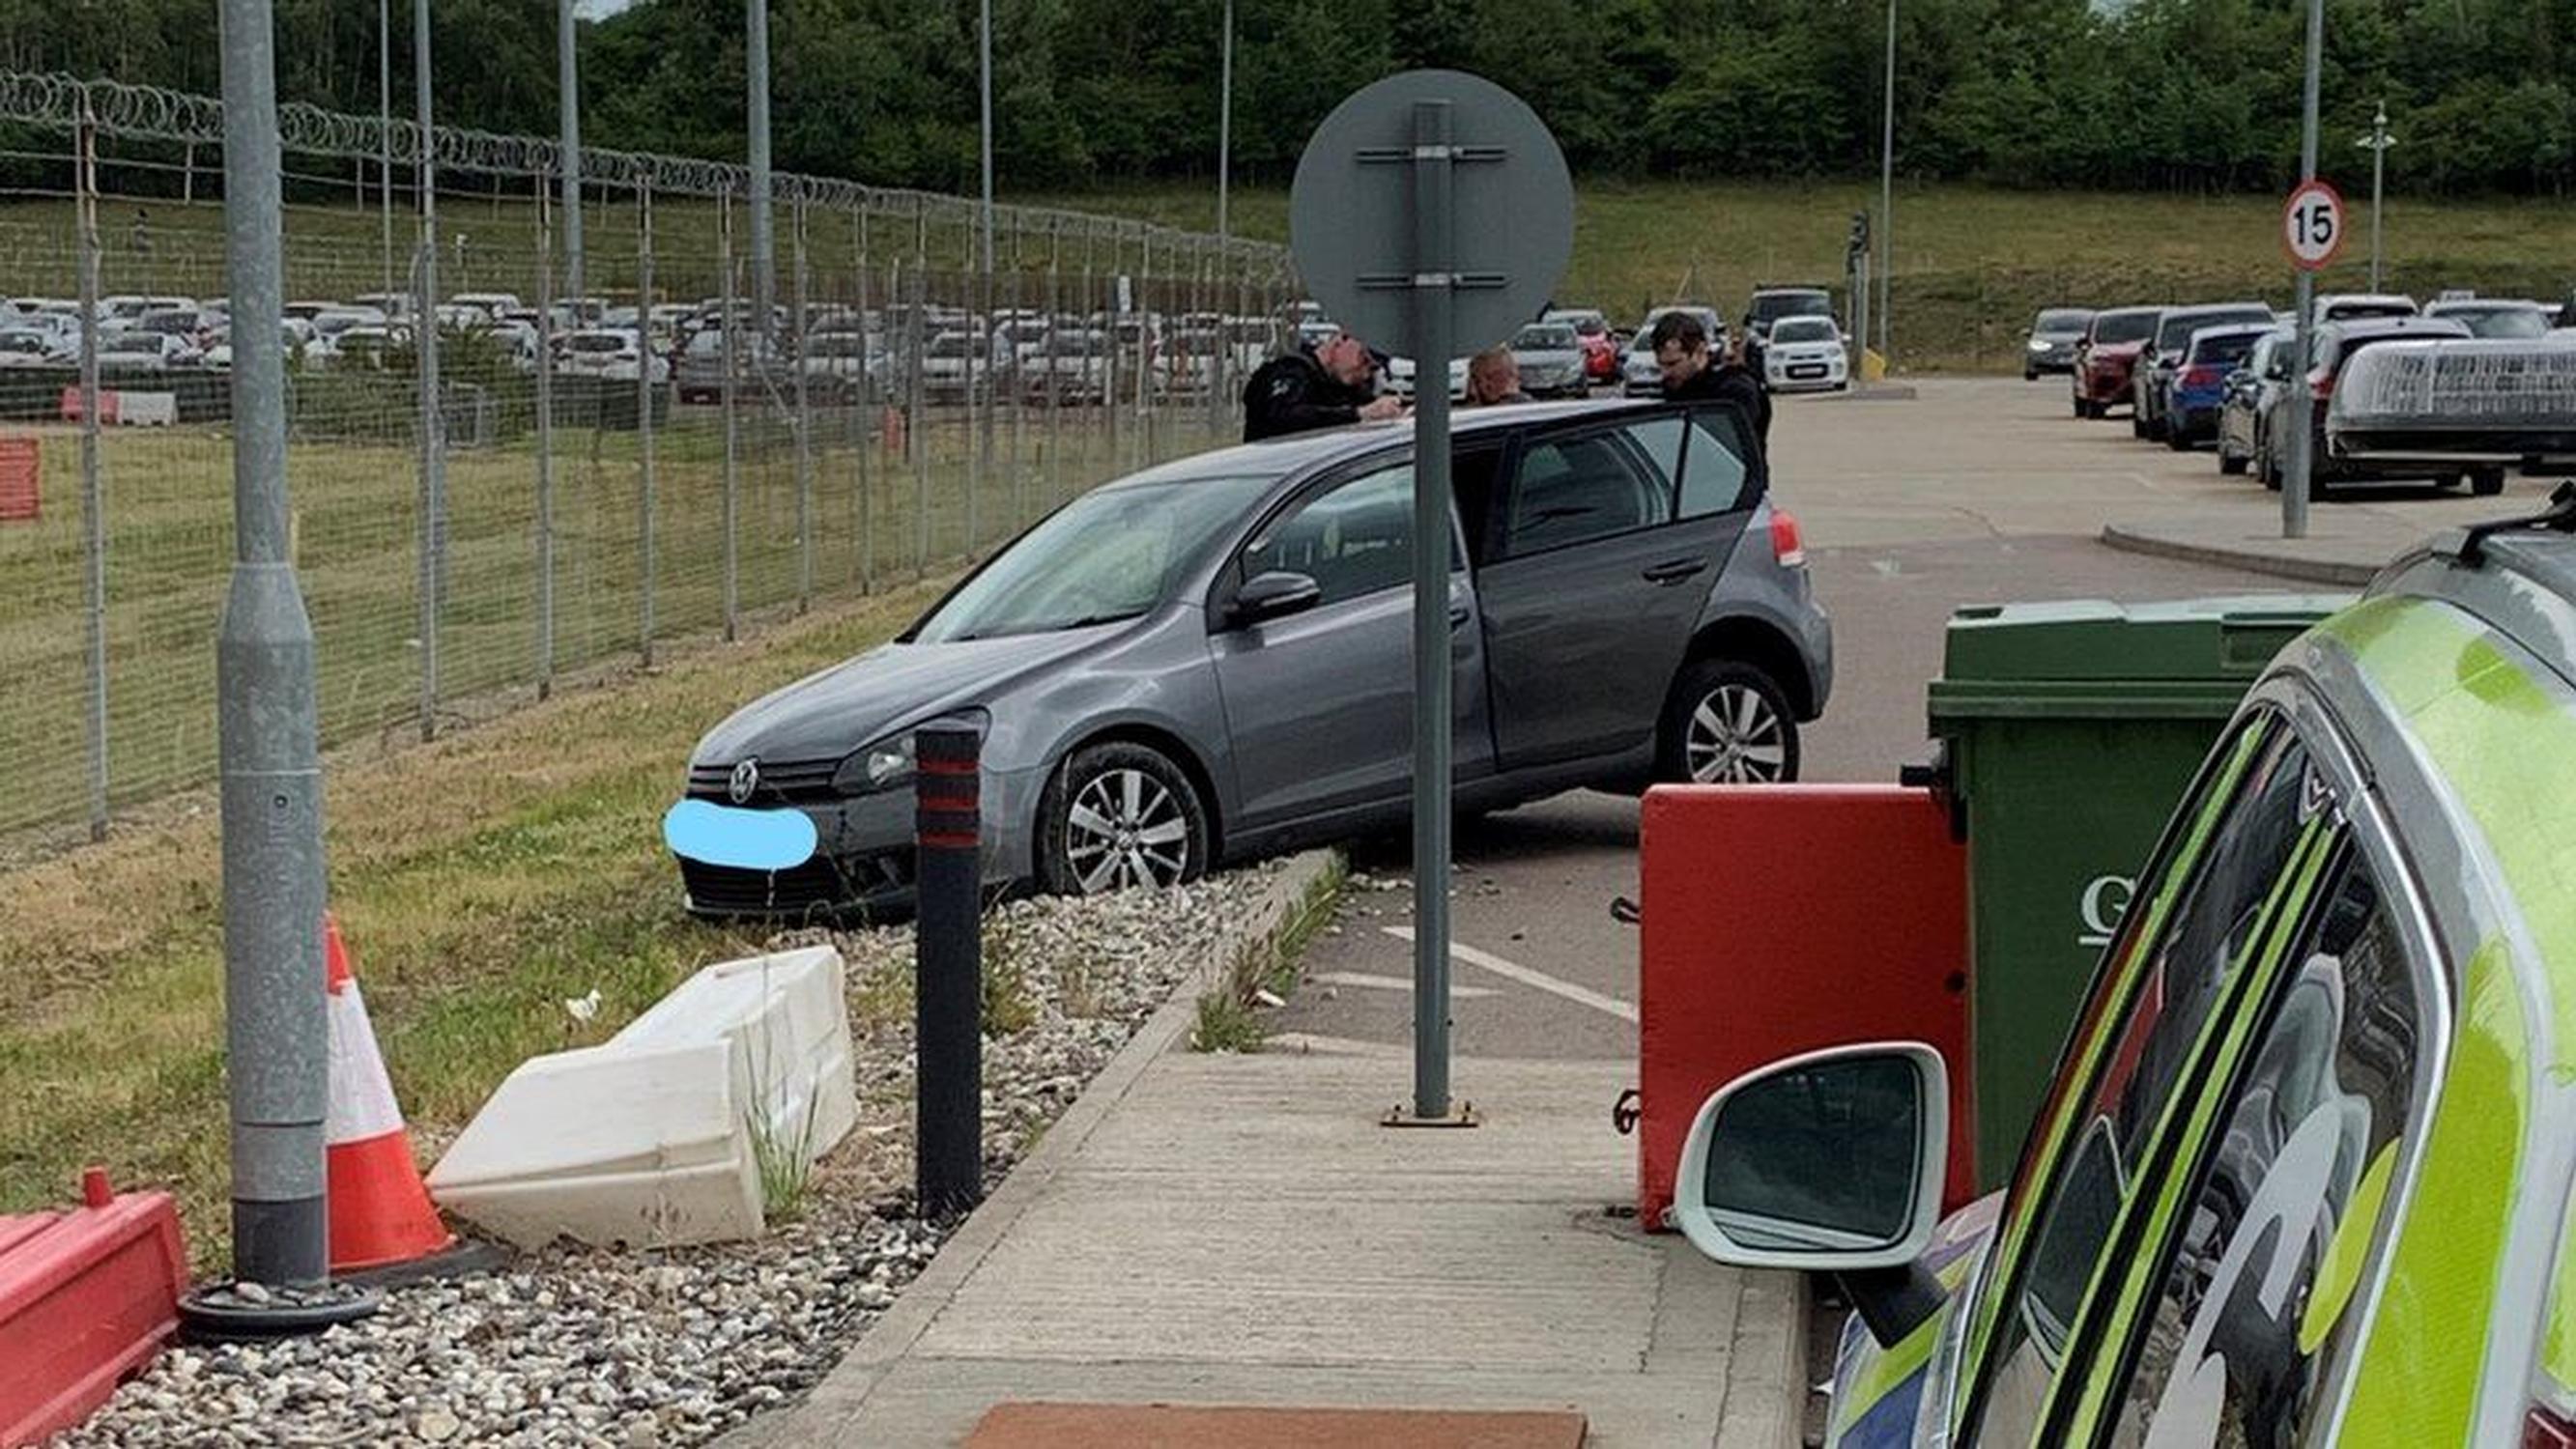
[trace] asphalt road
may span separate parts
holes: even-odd
[[[2080,423],[2068,416],[2063,379],[1924,382],[1913,401],[1781,398],[1772,436],[1775,499],[1802,519],[1820,595],[1835,619],[1838,659],[1835,695],[1806,738],[1805,779],[1885,783],[1925,748],[1925,686],[1939,671],[1944,623],[1966,603],[2082,598],[2128,601],[2298,590],[2248,573],[2113,552],[2094,538],[2105,521],[2212,501],[2256,486],[2219,476],[2209,453],[2181,455],[2130,439],[2126,422]],[[1468,824],[1456,837],[1454,1044],[1458,1057],[1634,1058],[1637,942],[1634,930],[1610,919],[1609,901],[1636,892],[1636,801],[1582,791]],[[1352,852],[1359,877],[1336,924],[1308,950],[1306,983],[1270,1018],[1278,1048],[1385,1056],[1392,1101],[1407,1091],[1411,998],[1410,894],[1406,840],[1361,841]],[[1473,1064],[1461,1064],[1455,1090],[1474,1100]]]

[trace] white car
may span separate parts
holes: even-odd
[[[505,314],[524,310],[524,305],[516,294],[502,292],[457,293],[439,308],[442,322],[446,320],[448,306],[472,308],[482,312],[487,320],[500,321]]]
[[[1390,357],[1386,372],[1387,389],[1396,396],[1408,399],[1414,396],[1416,366],[1412,358]],[[1461,358],[1451,360],[1449,371],[1449,392],[1453,401],[1464,401],[1468,361]]]
[[[1763,357],[1765,379],[1772,391],[1841,391],[1849,386],[1847,345],[1833,318],[1818,316],[1784,317],[1773,323]]]
[[[199,355],[191,342],[177,335],[139,330],[129,330],[102,338],[98,347],[99,366],[103,371],[156,372],[191,366],[199,362]]]
[[[818,330],[804,339],[802,368],[811,393],[855,403],[871,396],[884,397],[891,392],[892,364],[882,338],[853,329]]]
[[[1575,329],[1570,323],[1544,321],[1523,326],[1512,340],[1511,349],[1519,391],[1532,398],[1582,396],[1587,387],[1584,371],[1584,355]]]
[[[286,360],[290,366],[315,356],[315,334],[309,322],[301,318],[286,317],[281,322],[281,338]],[[229,370],[233,360],[233,349],[228,335],[207,349],[202,359],[203,366],[215,370]]]
[[[73,361],[58,350],[52,334],[30,329],[13,327],[0,331],[0,369],[23,369],[61,366]]]
[[[613,381],[636,382],[645,363],[632,330],[588,329],[571,333],[563,339],[561,355],[556,366],[557,375],[593,377]],[[669,380],[669,362],[658,355],[650,359],[650,381],[656,386]]]

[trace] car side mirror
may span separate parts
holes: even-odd
[[[1246,581],[1237,592],[1229,610],[1230,621],[1238,625],[1250,625],[1291,615],[1317,606],[1322,600],[1320,585],[1311,575],[1281,570],[1262,572]]]
[[[1703,1255],[1732,1266],[1834,1273],[1882,1346],[1898,1342],[1937,1309],[1943,1295],[1917,1263],[1938,1223],[1950,1132],[1947,1072],[1937,1049],[1915,1042],[1881,1042],[1831,1048],[1793,1057],[1738,1077],[1707,1099],[1692,1124],[1678,1167],[1673,1211],[1677,1226]]]

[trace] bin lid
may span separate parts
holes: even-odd
[[[2052,713],[2051,705],[2079,708],[2083,701],[2154,711],[2161,705],[2182,713],[2228,713],[2248,685],[2292,639],[2353,600],[2354,596],[2279,594],[2128,604],[2099,600],[1966,606],[1955,611],[1947,628],[1943,676],[1931,685],[1932,713],[1988,713],[2016,702]]]

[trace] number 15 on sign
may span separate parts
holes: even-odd
[[[2326,181],[2311,179],[2292,191],[2284,208],[2282,233],[2284,246],[2295,266],[2315,272],[2331,264],[2343,249],[2347,209],[2339,192]]]

